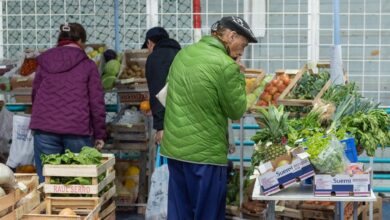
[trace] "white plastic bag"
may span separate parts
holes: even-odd
[[[157,167],[153,173],[151,180],[151,185],[148,198],[145,216],[145,220],[162,220],[167,219],[168,199],[168,192],[169,174],[168,165],[164,164],[163,166]]]
[[[167,92],[168,88],[168,82],[159,92],[156,96],[157,98],[164,107],[165,107],[166,103]]]
[[[30,115],[14,115],[13,118],[12,142],[11,146],[8,160],[7,165],[13,168],[23,165],[33,164],[34,160],[34,155],[33,136],[31,130],[29,129],[30,119]]]

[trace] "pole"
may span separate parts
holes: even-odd
[[[193,0],[193,18],[194,36],[194,42],[196,42],[200,40],[201,36],[201,4],[200,0]]]

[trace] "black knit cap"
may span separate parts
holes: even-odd
[[[242,18],[235,16],[228,16],[222,18],[211,26],[211,31],[216,31],[218,28],[220,26],[228,28],[233,31],[235,31],[239,34],[247,38],[250,43],[256,43],[258,42],[256,38],[250,28],[248,24]]]

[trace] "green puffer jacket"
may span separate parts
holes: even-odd
[[[235,120],[243,116],[246,109],[245,77],[240,72],[239,67],[231,57],[229,57],[225,48],[219,40],[210,36],[205,36],[198,42],[181,50],[176,56],[171,66],[168,78],[168,90],[166,104],[166,109],[164,119],[164,133],[161,150],[161,154],[169,158],[188,162],[204,164],[223,165],[227,164],[228,141],[227,134],[228,118]]]

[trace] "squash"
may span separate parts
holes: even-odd
[[[61,210],[59,214],[59,216],[72,216],[77,215],[72,209],[68,208],[65,208]]]
[[[3,188],[1,186],[0,189],[0,198],[3,196],[7,195],[6,194]]]

